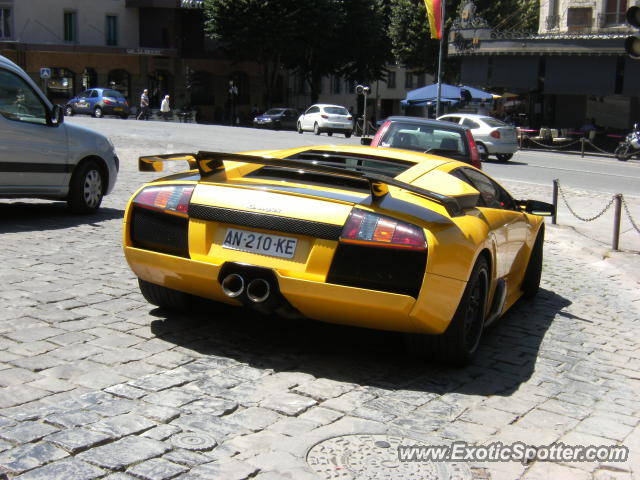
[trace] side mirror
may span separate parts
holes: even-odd
[[[372,138],[370,137],[362,137],[360,140],[361,145],[370,146],[372,142]]]
[[[554,205],[545,202],[534,200],[518,200],[517,203],[518,206],[521,210],[531,214],[542,216],[552,216],[556,214]]]
[[[56,127],[64,122],[64,113],[63,108],[59,105],[55,104],[52,109],[49,113],[48,121],[48,125]]]

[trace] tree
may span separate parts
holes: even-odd
[[[290,25],[295,23],[295,11],[292,0],[205,0],[205,31],[213,38],[221,42],[223,50],[235,61],[249,60],[257,62],[261,70],[264,87],[264,104],[269,105],[275,91],[278,72],[282,64],[282,54],[293,39],[295,32]]]

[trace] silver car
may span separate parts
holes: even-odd
[[[298,132],[302,134],[305,131],[313,131],[316,135],[320,135],[320,133],[325,132],[330,136],[335,132],[344,134],[347,139],[351,136],[353,129],[353,116],[345,107],[337,105],[321,104],[315,104],[310,107],[298,118],[297,127]]]
[[[65,123],[62,108],[50,102],[26,73],[12,61],[0,55],[0,198],[12,198],[29,197],[66,200],[74,213],[91,213],[98,209],[104,196],[111,192],[116,182],[119,164],[113,145],[107,137],[88,129]]]
[[[519,147],[516,130],[513,126],[486,115],[461,113],[453,113],[438,117],[438,120],[448,121],[462,125],[470,128],[478,149],[481,161],[485,160],[490,156],[495,156],[499,161],[504,162],[510,160]]]

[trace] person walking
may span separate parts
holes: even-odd
[[[149,102],[148,89],[144,89],[141,95],[140,100],[140,110],[137,119],[140,120],[148,120],[149,114]]]
[[[165,95],[161,103],[160,111],[161,111],[162,116],[165,121],[168,121],[170,117],[170,105],[169,101],[170,97],[169,95]]]

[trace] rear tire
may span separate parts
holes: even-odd
[[[297,130],[299,134],[302,134],[303,132],[303,128],[302,130],[301,124],[299,121],[297,124]]]
[[[530,299],[536,296],[538,292],[540,284],[543,260],[544,229],[544,225],[543,223],[536,238],[523,280],[522,286],[523,298]]]
[[[488,152],[485,146],[481,143],[477,143],[477,148],[479,156],[481,162],[484,162],[488,160]]]
[[[314,126],[314,130],[313,130],[315,135],[320,135],[321,132],[320,131],[319,127],[317,123],[315,123]]]
[[[477,351],[484,326],[489,280],[489,270],[486,259],[481,256],[477,261],[472,272],[456,312],[446,331],[439,335],[431,335],[411,334],[406,337],[406,346],[410,353],[423,357],[457,366],[469,365]]]
[[[350,131],[345,131],[344,135],[346,139],[347,138],[350,138],[352,134],[352,132]]]
[[[93,213],[98,209],[102,201],[106,185],[106,178],[101,168],[95,161],[91,160],[79,165],[73,173],[70,183],[70,188],[67,202],[69,206],[74,213]]]
[[[334,134],[332,133],[334,132],[331,131],[327,132],[327,134],[328,136],[332,136]]]
[[[510,160],[513,156],[513,154],[497,154],[496,156],[499,162],[506,162]]]
[[[628,144],[627,143],[623,143],[617,146],[614,154],[617,159],[621,161],[626,161],[631,157],[628,153],[630,149]]]
[[[175,290],[138,279],[139,287],[144,298],[150,303],[159,307],[184,311],[188,311],[194,307],[194,297],[186,293]]]

